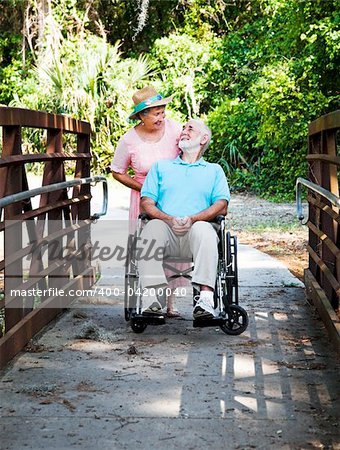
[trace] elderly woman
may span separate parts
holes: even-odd
[[[135,222],[139,216],[140,191],[147,174],[153,163],[161,159],[171,159],[177,157],[179,153],[178,142],[180,132],[182,128],[180,124],[170,119],[165,119],[165,107],[172,99],[172,97],[163,98],[152,86],[148,86],[134,93],[132,98],[134,102],[135,106],[129,118],[139,120],[138,124],[131,128],[119,139],[111,165],[112,174],[115,179],[131,189],[130,206],[129,216],[130,222],[130,233],[135,231]],[[134,171],[134,176],[130,176],[126,171],[130,168]]]
[[[131,189],[129,217],[129,230],[132,235],[136,229],[136,223],[140,210],[140,192],[145,178],[153,163],[161,159],[172,159],[177,157],[180,151],[178,145],[179,136],[182,128],[180,124],[175,121],[165,117],[165,107],[172,99],[172,97],[163,98],[152,86],[147,86],[135,92],[132,98],[135,106],[129,118],[139,121],[136,125],[131,128],[119,139],[111,165],[111,169],[113,177],[120,182]],[[168,316],[174,316],[179,315],[173,309],[173,301],[171,297],[168,301]],[[134,174],[133,177],[127,173],[129,168],[133,170]],[[176,288],[176,283],[172,282],[172,288]]]

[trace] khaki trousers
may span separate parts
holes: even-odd
[[[207,285],[214,289],[217,274],[218,254],[218,236],[212,224],[208,222],[200,221],[194,223],[189,231],[183,236],[177,236],[166,223],[158,219],[148,221],[141,234],[138,246],[141,249],[138,263],[140,279],[142,288],[161,287],[167,286],[167,280],[163,268],[163,257],[175,256],[178,257],[193,257],[194,265],[194,269],[192,277],[192,284],[199,289],[201,285]]]

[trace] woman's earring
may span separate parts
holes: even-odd
[[[144,122],[142,120],[141,125],[144,126]]]

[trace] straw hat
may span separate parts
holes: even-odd
[[[136,91],[132,97],[132,99],[135,105],[133,110],[128,119],[137,119],[137,114],[142,111],[148,108],[159,106],[163,106],[169,103],[173,98],[173,96],[163,98],[161,94],[157,93],[157,92],[153,86],[147,86],[137,91]]]

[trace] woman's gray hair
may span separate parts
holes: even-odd
[[[154,109],[163,107],[165,110],[165,105],[161,105],[159,106],[151,106],[143,110],[138,113],[139,115],[140,120],[142,120],[142,116],[147,116],[150,112],[151,111]]]
[[[211,140],[212,134],[211,129],[207,126],[203,120],[199,119],[189,119],[198,125],[202,133],[207,135],[208,137],[208,139],[206,143],[202,149],[201,156],[203,155],[209,146]]]
[[[149,113],[149,108],[146,109],[139,112],[137,118],[138,116],[139,120],[143,121],[143,117],[146,117]]]

